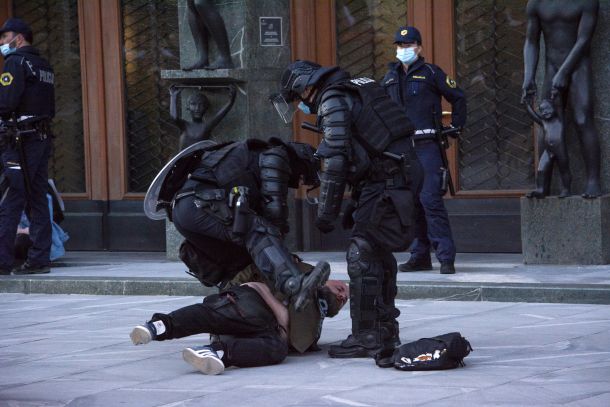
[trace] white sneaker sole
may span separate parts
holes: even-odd
[[[183,359],[192,366],[204,374],[209,375],[216,375],[221,374],[224,370],[224,364],[219,360],[215,358],[210,356],[207,357],[198,355],[194,350],[190,348],[183,349]]]
[[[142,326],[136,326],[129,335],[131,339],[133,344],[136,345],[146,344],[152,341],[152,337],[148,329]]]

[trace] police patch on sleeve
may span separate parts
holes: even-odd
[[[448,75],[446,78],[446,82],[449,87],[452,88],[456,88],[457,84],[455,80],[451,79]]]
[[[1,75],[0,76],[0,84],[3,86],[8,86],[12,84],[13,78],[12,74],[10,72],[6,72]]]

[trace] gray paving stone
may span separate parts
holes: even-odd
[[[350,321],[348,311],[342,311],[337,318],[327,320],[320,341],[322,351],[299,356],[291,355],[280,365],[247,369],[229,368],[220,376],[203,376],[181,360],[183,347],[207,343],[207,334],[134,347],[127,336],[132,328],[158,311],[165,312],[199,301],[200,297],[55,295],[0,294],[0,325],[5,330],[0,342],[0,406],[199,406],[203,405],[236,406],[399,406],[541,405],[610,406],[610,355],[606,345],[610,342],[610,307],[602,305],[424,301],[399,301],[402,341],[459,330],[472,342],[474,351],[466,360],[466,368],[433,372],[401,372],[394,369],[378,369],[370,359],[330,359],[326,355],[329,345],[344,338],[349,333]]]

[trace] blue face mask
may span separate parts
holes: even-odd
[[[397,48],[396,55],[397,59],[401,61],[404,64],[410,65],[411,64],[417,60],[418,56],[416,52],[415,51],[415,47],[408,47],[406,48]]]
[[[298,108],[303,112],[306,114],[312,114],[311,110],[310,110],[309,106],[308,106],[302,101],[298,104]]]
[[[10,44],[15,41],[16,37],[15,37],[8,43],[4,44],[0,46],[0,53],[5,57],[10,54],[16,51],[16,48],[12,48],[11,49]]]

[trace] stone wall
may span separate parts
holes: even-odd
[[[235,0],[230,2],[216,1],[217,8],[224,20],[228,36],[234,69],[179,71],[162,71],[162,77],[177,84],[196,85],[224,85],[232,83],[239,87],[235,102],[231,110],[214,130],[212,139],[219,142],[252,138],[267,139],[271,137],[279,137],[285,140],[292,140],[292,126],[284,124],[269,101],[269,95],[278,91],[281,74],[290,61],[290,13],[289,2],[284,0]],[[197,54],[188,21],[187,0],[178,0],[178,9],[180,44],[180,67],[190,66],[196,59]],[[260,17],[270,17],[281,18],[281,33],[282,43],[278,46],[261,46]],[[203,89],[211,104],[205,118],[211,118],[227,101],[228,89]],[[166,222],[166,251],[168,259],[176,259],[179,245],[182,239],[171,223]],[[184,89],[181,100],[182,112],[186,112],[186,106],[189,95],[196,90]],[[213,62],[217,53],[216,44],[210,38],[210,62]],[[291,248],[295,246],[295,234],[288,236],[287,242]],[[183,119],[190,120],[189,116],[184,114]]]

